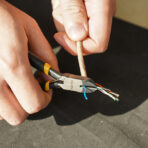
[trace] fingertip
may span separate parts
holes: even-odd
[[[62,32],[58,32],[60,33],[56,33],[54,36],[55,40],[62,46],[63,46],[64,49],[72,55],[75,56],[77,55],[76,50],[76,46],[75,42],[70,40],[66,33]]]
[[[54,39],[59,43],[61,43],[63,41],[62,37],[63,39],[64,33],[65,32],[59,32],[54,34]]]

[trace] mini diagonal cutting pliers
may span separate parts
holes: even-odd
[[[51,68],[50,64],[44,62],[37,57],[31,53],[29,53],[29,60],[31,65],[38,70],[42,72],[48,76],[51,76],[56,81],[47,81],[43,83],[41,83],[41,86],[44,91],[49,91],[50,89],[57,88],[61,88],[65,90],[77,92],[82,93],[92,93],[98,90],[112,98],[113,100],[118,101],[119,94],[114,93],[108,89],[107,89],[96,83],[91,79],[86,77],[82,77],[77,75],[69,74],[68,73],[64,74],[60,73],[56,71]]]
[[[31,53],[29,53],[29,60],[31,65],[38,70],[42,72],[48,76],[50,75],[51,77],[55,79],[56,80],[52,82],[48,81],[44,83],[41,84],[43,89],[46,91],[49,91],[49,89],[56,88],[61,88],[65,90],[73,91],[75,92],[84,93],[85,90],[84,90],[83,86],[87,87],[86,92],[87,93],[92,93],[96,91],[96,85],[94,81],[92,79],[83,77],[77,75],[69,74],[68,73],[64,74],[58,72],[52,69],[50,65],[49,64],[44,62],[37,57]]]

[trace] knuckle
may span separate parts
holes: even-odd
[[[60,0],[51,0],[52,5],[53,9],[57,9],[55,8],[60,7]]]
[[[8,119],[11,119],[8,121],[10,125],[15,126],[22,124],[24,122],[28,115],[27,113],[23,111],[24,112],[20,111],[22,112],[18,112],[16,113],[15,111],[14,115],[12,112],[12,116]]]
[[[99,53],[103,53],[108,49],[106,47],[102,47],[102,49],[100,46],[99,51]]]
[[[26,118],[17,118],[15,119],[14,119],[9,123],[13,126],[17,126],[23,123],[25,119]]]
[[[7,52],[2,55],[0,55],[0,63],[1,67],[0,68],[4,75],[5,73],[6,75],[11,73],[12,74],[21,74],[25,73],[27,69],[26,68],[25,62],[22,57],[17,49],[12,47],[13,48],[9,48],[8,50],[6,49]]]
[[[62,17],[62,15],[58,12],[55,10],[52,11],[52,17],[55,19],[59,19],[57,18]]]
[[[18,69],[18,62],[16,60],[10,59],[10,60],[5,62],[6,66],[6,68],[12,71],[16,71],[14,70]]]
[[[43,106],[39,103],[38,102],[35,106],[35,104],[27,109],[27,111],[29,114],[33,114],[39,112],[41,109],[42,111]]]
[[[104,53],[107,49],[107,44],[105,44],[97,43],[96,45],[96,49],[97,53]]]
[[[105,10],[107,14],[109,14],[113,16],[115,15],[117,7],[116,9],[116,1],[114,0],[112,1],[108,1],[107,3],[105,2],[106,3],[105,7],[104,11]]]
[[[47,107],[47,106],[49,103],[52,97],[52,91],[49,93],[51,94],[43,93],[43,96],[40,96],[38,100],[39,101],[34,101],[33,104],[32,104],[28,106],[27,104],[26,109],[27,113],[32,114],[36,113],[40,111],[46,107]]]
[[[74,15],[74,14],[78,15],[82,15],[84,13],[84,9],[82,5],[78,5],[78,4],[74,2],[73,1],[70,5],[65,3],[65,6],[63,6],[63,9],[66,14],[70,15]],[[68,13],[67,14],[67,12],[68,12]]]
[[[30,34],[30,29],[31,27],[32,31],[35,31],[33,32],[38,31],[36,30],[40,27],[39,26],[37,22],[33,17],[29,16],[27,16],[27,20],[26,29],[27,32],[25,33]]]
[[[19,63],[17,59],[17,57],[14,51],[11,52],[11,50],[8,51],[13,54],[10,55],[10,54],[2,56],[1,55],[0,61],[1,65],[4,69],[11,70],[12,71],[17,69],[19,65]]]
[[[52,14],[53,18],[57,18],[62,17],[61,11],[60,11],[56,9],[55,8],[52,12]]]
[[[57,14],[56,16],[57,13],[56,10],[53,10],[52,13],[52,17],[55,18],[56,18]]]
[[[33,18],[30,18],[33,20],[31,20],[34,25],[38,25],[37,21]]]
[[[37,26],[38,27],[39,26],[37,22],[34,18],[29,16],[29,23],[30,21],[33,26]]]

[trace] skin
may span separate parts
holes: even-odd
[[[84,55],[86,55],[96,53],[100,53],[104,52],[107,48],[111,30],[112,22],[112,17],[114,16],[116,9],[116,0],[52,0],[54,21],[58,31],[60,31],[54,35],[54,36],[57,42],[61,44],[68,52],[74,55],[77,55],[76,50],[76,42],[74,41],[82,41],[84,50],[83,51]]]
[[[38,25],[35,20],[23,12],[6,2],[7,1],[0,0],[0,66],[0,113],[1,119],[6,120],[9,124],[13,125],[17,125],[21,123],[25,120],[28,115],[39,111],[47,106],[51,100],[52,94],[52,90],[48,93],[43,92],[40,87],[38,83],[35,79],[32,73],[31,67],[28,58],[28,48],[32,52],[37,55],[42,59],[46,61],[51,64],[54,69],[58,69],[56,56],[54,54],[48,42],[45,38]]]
[[[52,94],[52,90],[47,93],[43,92],[40,87],[38,83],[35,79],[32,73],[28,58],[28,49],[45,61],[51,64],[54,69],[58,70],[58,65],[56,57],[53,52],[48,42],[45,38],[38,25],[34,19],[15,7],[3,0],[0,0],[0,68],[0,120],[5,119],[10,125],[17,125],[23,122],[29,114],[35,113],[39,111],[47,106],[51,100]],[[77,55],[76,50],[76,41],[82,41],[83,46],[84,50],[83,51],[84,55],[104,52],[107,48],[111,30],[112,21],[112,17],[114,16],[116,8],[116,0],[52,0],[53,10],[53,16],[56,27],[58,31],[54,36],[57,42],[63,46],[67,51],[73,55]]]

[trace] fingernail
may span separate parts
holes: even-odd
[[[85,38],[87,34],[87,32],[83,25],[79,24],[73,24],[75,25],[71,25],[68,29],[67,32],[68,30],[68,34],[71,39],[75,41],[79,41]]]

